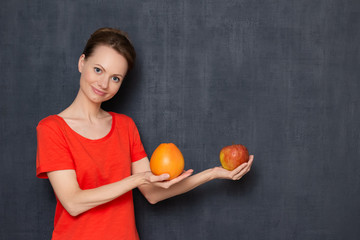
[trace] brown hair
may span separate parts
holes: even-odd
[[[133,66],[135,61],[136,55],[135,50],[126,33],[120,30],[112,28],[100,28],[94,32],[88,40],[86,45],[83,51],[85,58],[91,56],[95,48],[100,45],[103,45],[111,47],[124,57],[127,61],[129,71]]]

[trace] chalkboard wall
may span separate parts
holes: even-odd
[[[0,129],[1,164],[0,173],[0,239],[50,239],[56,202],[49,181],[35,178],[36,133],[35,127],[42,118],[59,112],[70,104],[78,91],[79,81],[77,62],[86,41],[93,31],[102,26],[117,27],[129,33],[137,51],[136,67],[130,72],[116,97],[104,105],[105,109],[129,115],[136,121],[148,156],[161,142],[174,142],[184,154],[187,168],[193,168],[196,172],[219,165],[218,155],[221,147],[234,143],[243,143],[256,158],[251,172],[239,181],[215,180],[185,194],[150,206],[137,189],[133,191],[137,224],[141,239],[276,239],[358,239],[360,235],[360,87],[360,2],[356,0],[270,0],[232,0],[166,1],[162,0],[124,1],[117,0],[107,1],[31,1],[2,1],[0,11]]]

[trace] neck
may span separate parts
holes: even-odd
[[[79,91],[75,99],[68,109],[73,113],[73,115],[79,118],[87,119],[92,122],[92,119],[101,118],[99,117],[103,116],[104,112],[101,108],[101,103],[95,103],[91,101],[79,90]]]

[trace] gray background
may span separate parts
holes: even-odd
[[[335,0],[275,0],[149,1],[59,1],[19,0],[15,1],[2,1],[0,11],[0,129],[1,164],[0,173],[0,239],[50,239],[56,202],[50,184],[35,177],[36,132],[35,127],[40,119],[59,112],[70,104],[78,91],[77,61],[90,34],[99,27],[108,26],[119,28],[128,32],[135,46],[138,56],[135,69],[128,75],[118,95],[104,106],[108,110],[127,114],[136,121],[149,156],[160,142],[174,142],[185,155],[186,168],[193,168],[196,172],[219,165],[218,155],[221,147],[234,143],[245,144],[256,159],[250,173],[238,182],[218,180],[206,184],[191,192],[151,206],[135,189],[134,196],[138,229],[141,239],[357,239],[360,235],[360,126],[359,122],[360,88],[359,48],[360,36],[360,2]]]

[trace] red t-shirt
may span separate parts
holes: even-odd
[[[112,126],[110,131],[104,138],[93,140],[84,137],[72,130],[62,118],[56,115],[50,116],[40,121],[37,127],[37,142],[38,140],[36,163],[36,175],[40,178],[47,178],[47,172],[56,170],[75,169],[80,188],[84,190],[94,188],[121,180],[131,175],[131,163],[147,156],[140,139],[139,133],[132,119],[124,115],[110,112],[112,116]],[[112,201],[89,210],[75,217],[72,216],[66,211],[58,200],[57,201],[54,223],[53,240],[61,239],[68,240],[74,239],[79,240],[84,239],[89,240],[94,239],[99,240],[114,239],[139,239],[135,224],[133,204],[132,191],[130,191]]]

